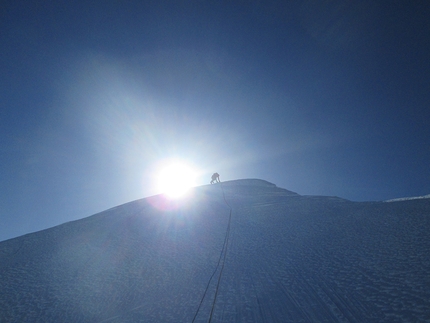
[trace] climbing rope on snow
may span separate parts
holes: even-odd
[[[221,182],[221,187],[223,195],[224,201],[229,208],[229,218],[225,236],[223,245],[216,267],[209,280],[202,297],[192,322],[194,322],[200,310],[202,304],[204,300],[212,280],[220,265],[221,259],[223,260],[217,283],[214,297],[209,318],[208,323],[210,323],[212,319],[215,306],[218,294],[218,292],[223,272],[226,258],[231,226],[232,208],[227,201],[225,195],[223,187]]]
[[[210,315],[208,323],[210,323],[211,322],[215,306],[218,294],[219,287],[223,272],[227,253],[229,238],[230,234],[231,222],[232,212],[232,208],[228,203],[225,197],[224,188],[223,190],[222,182],[221,184],[222,191],[223,193],[223,197],[226,204],[229,208],[230,209],[229,214],[229,218],[227,230],[224,245],[225,243],[225,249],[222,266],[221,269],[217,284],[214,298]]]

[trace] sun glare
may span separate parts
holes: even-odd
[[[196,177],[196,173],[194,169],[186,164],[182,162],[178,161],[172,161],[165,166],[160,172],[158,176],[159,190],[163,193],[167,195],[172,198],[178,198],[184,196],[188,192],[191,187],[195,186]]]

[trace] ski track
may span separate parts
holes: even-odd
[[[147,199],[129,203],[84,219],[0,243],[0,322],[191,322],[195,314],[195,322],[208,322],[225,253],[226,258],[211,322],[430,322],[430,238],[430,202],[426,199],[388,203],[376,202],[356,203],[333,197],[301,196],[268,184],[259,187],[259,182],[254,181],[242,186],[216,185],[202,189],[195,199],[199,203],[176,210],[162,212],[153,207]],[[227,248],[221,253],[228,225],[229,208],[223,199],[222,187],[228,203],[232,208],[231,228]],[[199,309],[206,287],[220,259],[221,260]]]

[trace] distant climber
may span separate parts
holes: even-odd
[[[220,182],[219,176],[221,176],[217,173],[214,173],[211,177],[212,180],[211,180],[210,184],[216,183]]]

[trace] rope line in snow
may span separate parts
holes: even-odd
[[[230,233],[231,222],[232,212],[232,208],[226,200],[224,190],[221,182],[221,187],[223,195],[224,200],[226,204],[230,209],[229,213],[229,217],[228,224],[225,236],[223,245],[216,267],[209,280],[196,312],[194,317],[192,321],[194,323],[195,320],[200,310],[202,304],[204,300],[212,280],[218,270],[222,258],[223,261],[216,288],[209,319],[208,323],[210,323],[212,319],[213,314],[218,293],[219,288],[222,275],[225,263]]]

